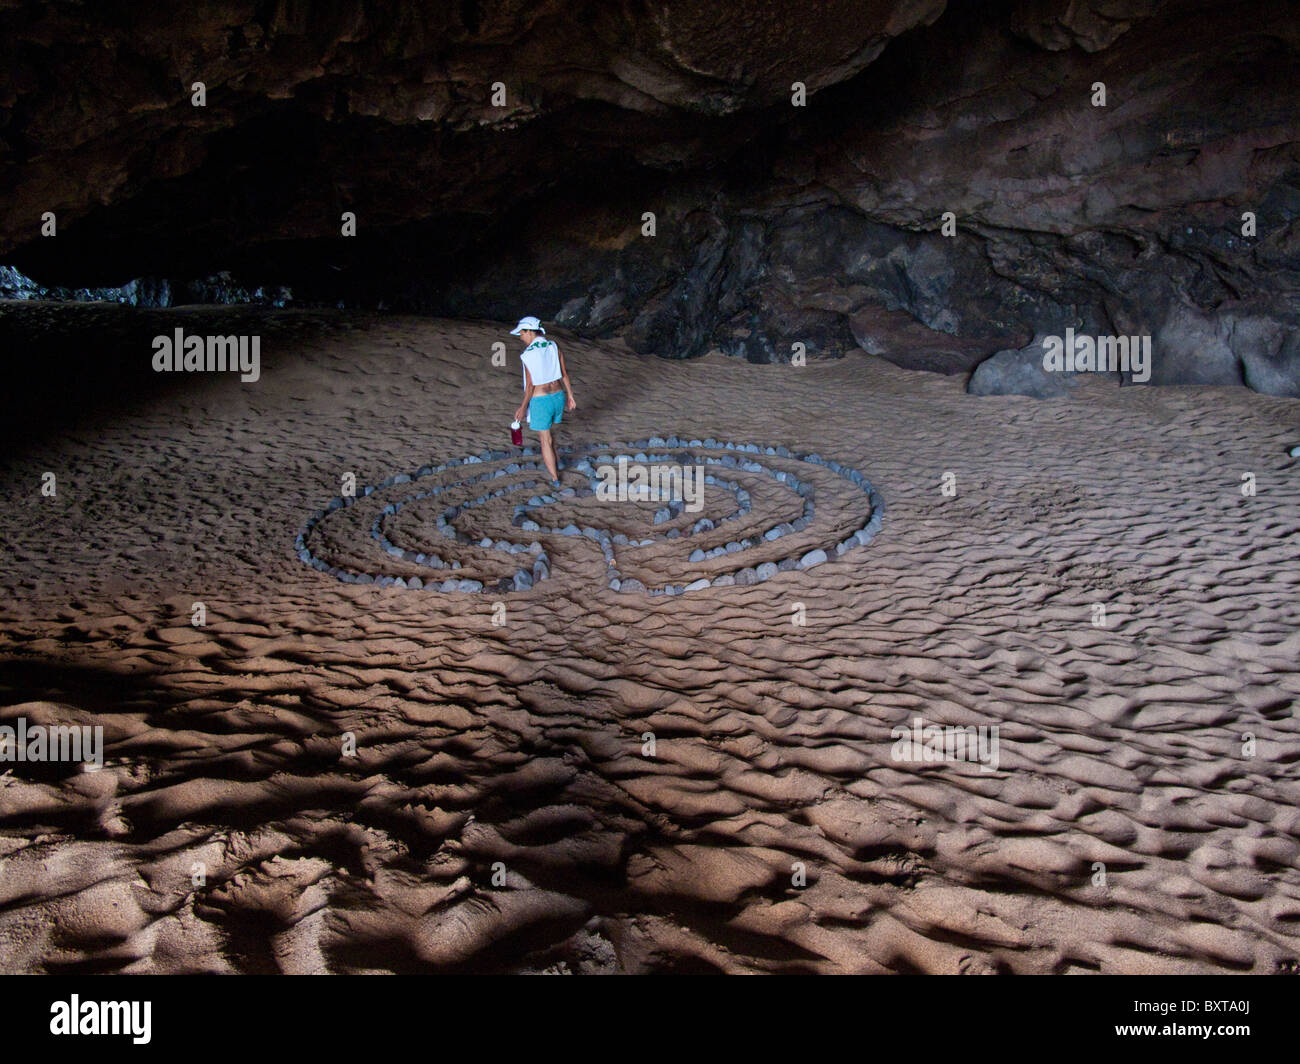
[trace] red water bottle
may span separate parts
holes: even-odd
[[[523,435],[520,421],[513,421],[511,424],[511,441],[512,445],[519,446],[523,445]]]

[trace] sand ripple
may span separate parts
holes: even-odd
[[[384,318],[267,345],[258,385],[211,381],[30,444],[4,460],[0,718],[104,725],[106,767],[14,765],[0,781],[0,966],[6,971],[567,971],[1142,972],[1294,970],[1300,957],[1300,740],[1297,736],[1300,474],[1289,459],[1300,403],[1229,389],[1121,389],[1088,381],[1078,402],[968,397],[957,380],[902,371],[864,356],[803,367],[650,362],[603,343],[565,344],[580,403],[561,439],[579,448],[658,437],[762,441],[866,471],[891,509],[876,540],[813,568],[668,598],[611,589],[598,541],[539,535],[553,555],[549,579],[507,595],[431,594],[333,581],[301,563],[292,537],[350,471],[363,486],[449,457],[505,447],[519,376],[489,361],[500,330],[479,324]],[[892,756],[891,729],[920,717],[934,726],[999,726],[1000,764],[900,762]],[[825,469],[817,477],[818,521],[772,545],[772,559],[834,543],[872,513]],[[801,512],[788,487],[755,476],[745,536]],[[661,538],[619,567],[651,586],[676,581],[684,545]],[[348,506],[327,549],[334,566],[372,545],[373,512]],[[389,541],[415,548],[437,534],[435,506],[388,515]],[[463,517],[465,534],[509,539],[510,504]],[[39,496],[44,470],[59,471],[57,498]],[[718,514],[735,499],[719,487],[707,503]],[[731,571],[726,555],[691,569]]]

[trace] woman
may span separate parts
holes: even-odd
[[[576,403],[562,355],[554,342],[545,338],[545,331],[536,316],[525,316],[512,331],[510,335],[519,336],[525,344],[521,357],[524,373],[525,398],[515,414],[514,421],[522,421],[526,409],[530,429],[539,433],[543,461],[551,476],[554,487],[559,488],[558,467],[551,426],[561,423],[563,411],[576,409]]]

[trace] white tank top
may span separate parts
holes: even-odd
[[[521,359],[528,372],[534,385],[544,385],[561,379],[561,374],[558,348],[556,344],[542,337],[538,337],[523,350]],[[524,387],[527,388],[527,374],[524,379]]]

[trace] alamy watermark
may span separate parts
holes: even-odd
[[[1150,335],[1119,336],[1107,335],[1077,335],[1071,327],[1066,329],[1064,337],[1053,335],[1046,336],[1043,341],[1043,369],[1049,372],[1131,372],[1133,382],[1144,383],[1150,379],[1152,350]]]
[[[687,467],[671,464],[652,464],[630,463],[626,456],[619,456],[614,465],[602,464],[596,468],[598,482],[595,488],[595,497],[601,501],[683,501],[687,512],[695,513],[703,508],[705,468],[701,465]]]
[[[241,381],[247,383],[256,382],[260,377],[260,335],[186,336],[178,326],[172,336],[160,335],[154,337],[152,343],[154,351],[152,367],[157,372],[239,372]]]
[[[151,1002],[81,1000],[78,994],[72,994],[68,1000],[56,1000],[50,1005],[51,1017],[49,1028],[52,1035],[88,1036],[92,1035],[131,1036],[133,1044],[142,1045],[151,1042]]]
[[[84,762],[90,769],[99,769],[103,763],[103,726],[29,725],[24,717],[16,720],[16,726],[0,725],[0,763],[45,762]]]
[[[962,761],[979,763],[981,772],[996,772],[999,766],[999,725],[955,726],[926,725],[922,717],[915,717],[911,727],[900,725],[891,728],[890,735],[895,740],[890,751],[893,761],[924,763]]]

